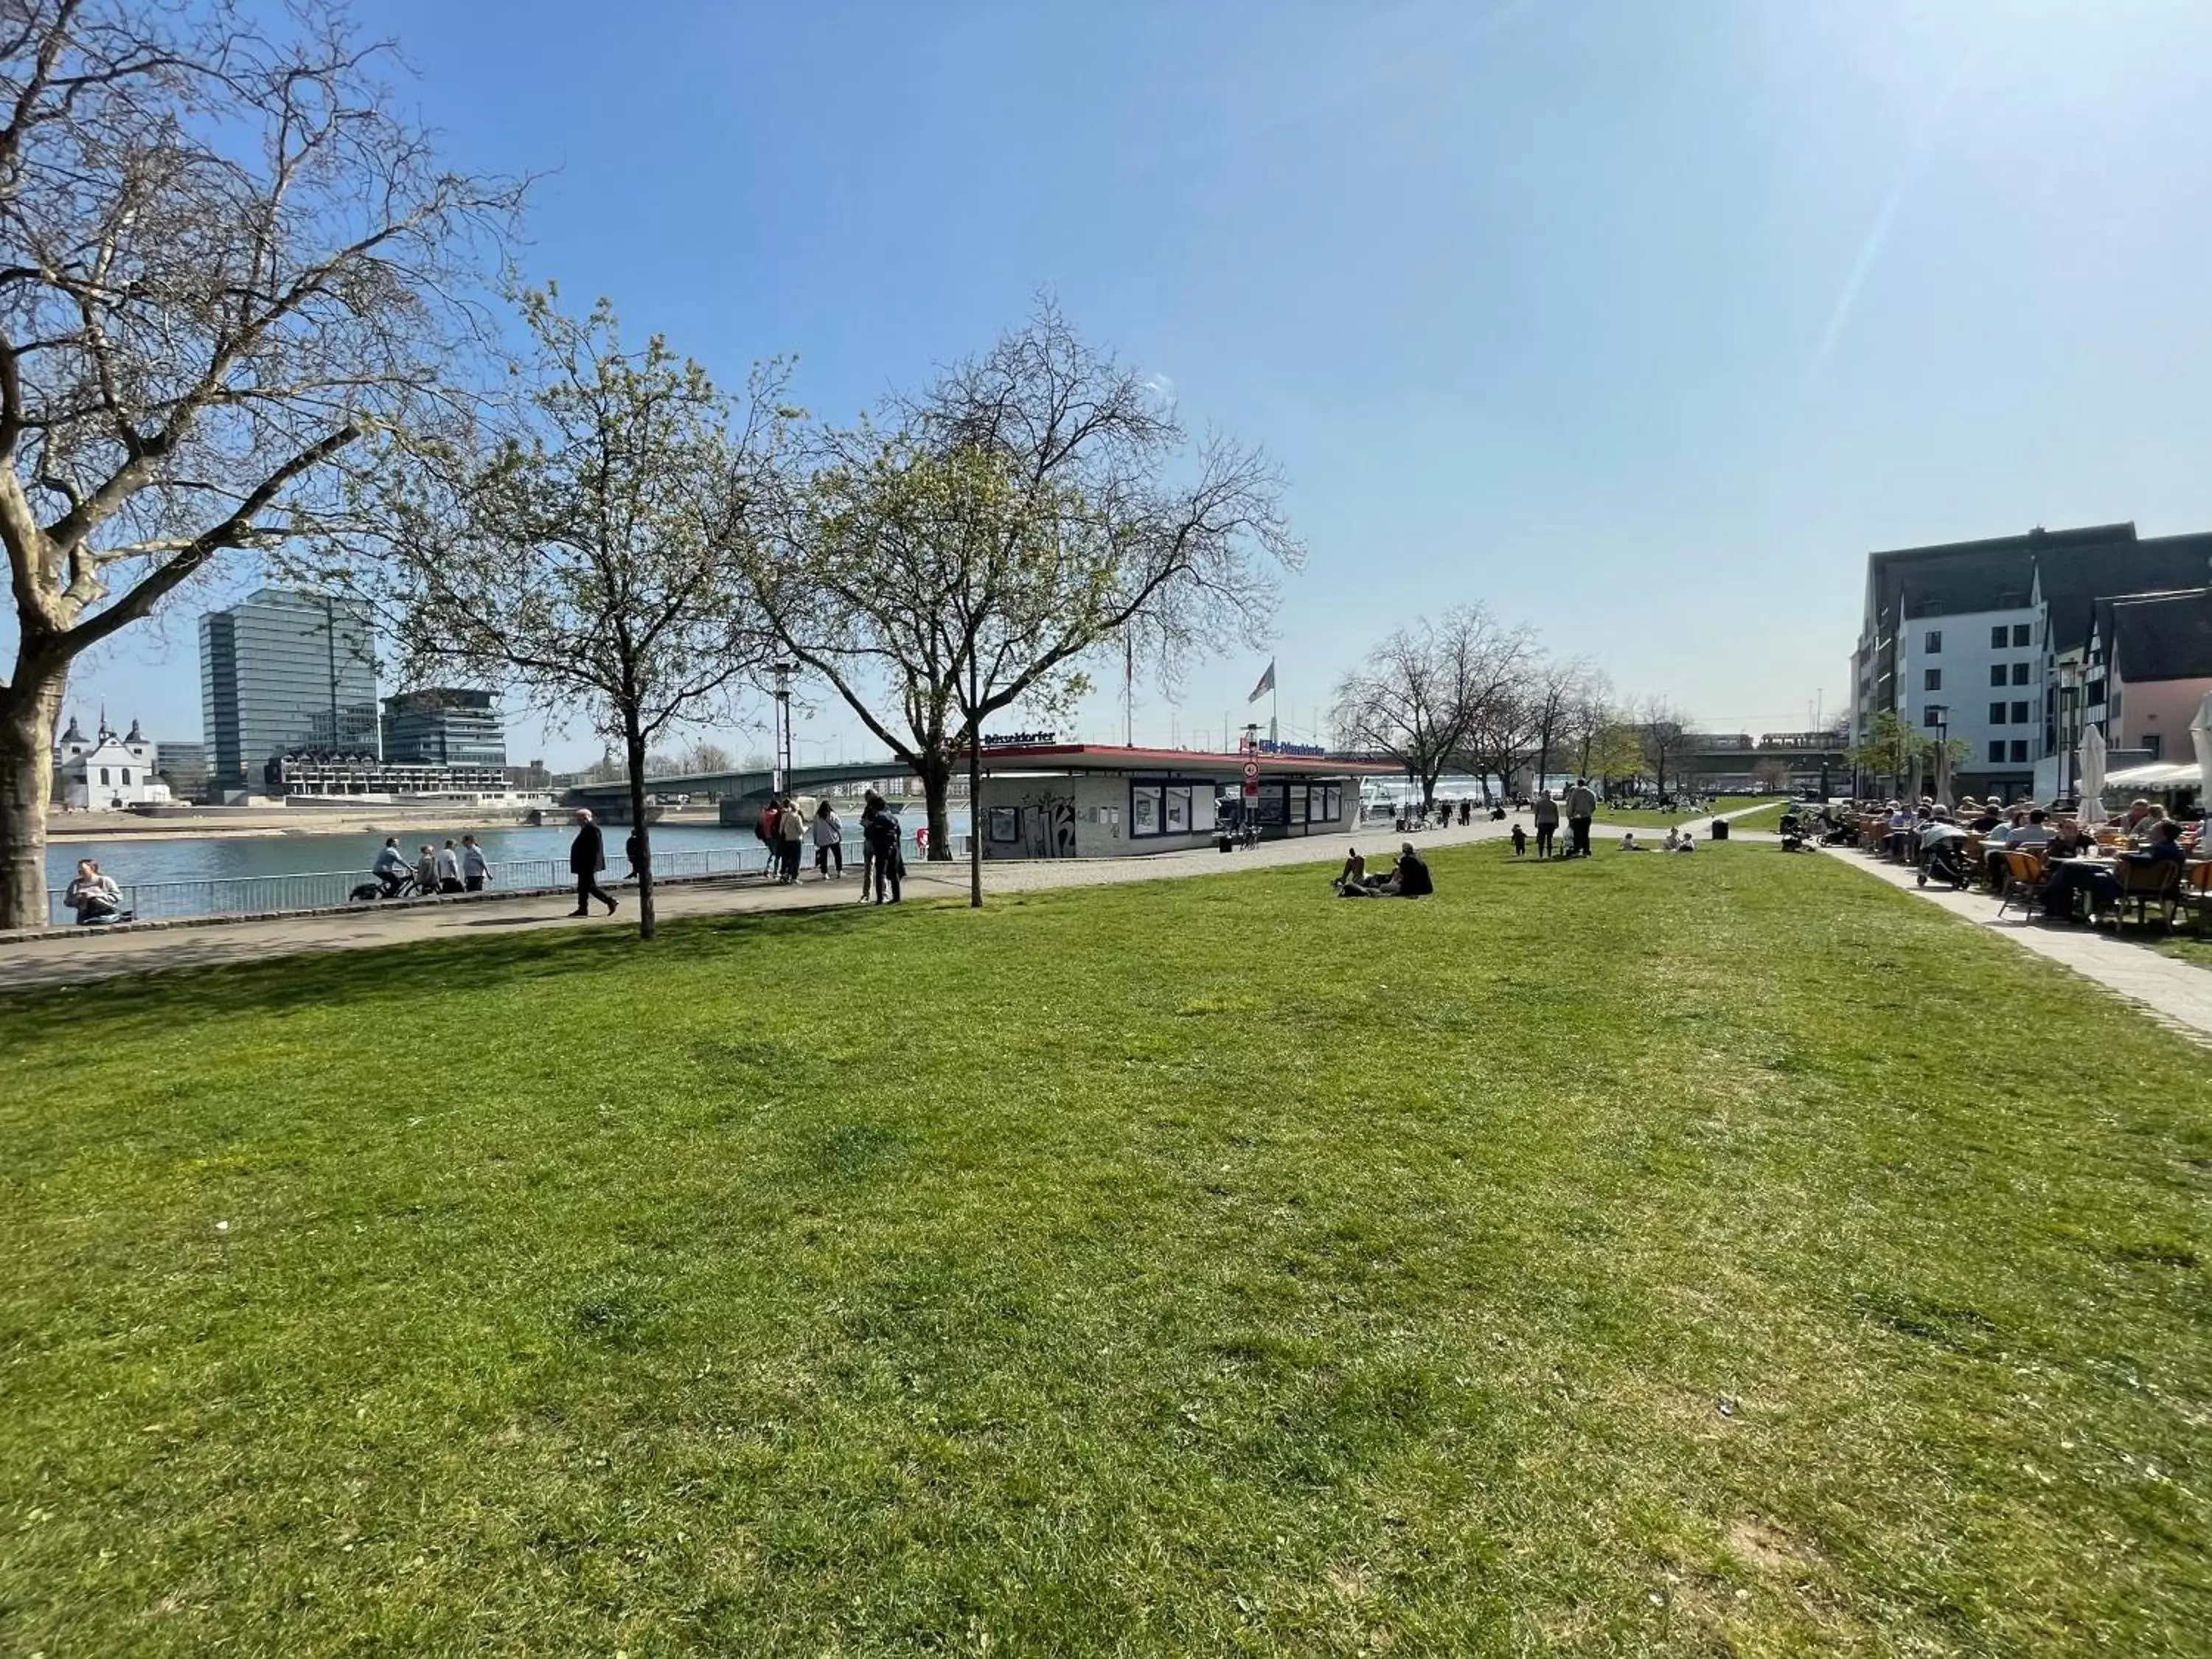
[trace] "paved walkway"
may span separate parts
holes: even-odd
[[[2028,921],[2017,910],[1998,916],[1998,900],[1979,892],[1959,892],[1938,884],[1922,889],[1911,867],[1879,860],[1853,848],[1820,849],[1872,876],[1936,905],[1964,921],[2055,962],[2118,994],[2160,1023],[2199,1042],[2212,1046],[2212,971],[2160,954],[2143,944],[2098,929]]]
[[[583,927],[635,927],[633,890],[617,887],[623,908],[612,917],[572,918],[570,894],[487,895],[474,898],[353,908],[282,917],[112,929],[57,929],[0,941],[0,990],[75,984],[118,975],[261,960],[274,956]],[[985,891],[998,894],[1218,874],[1243,869],[1299,865],[1340,866],[1353,845],[1386,863],[1404,837],[1380,822],[1357,833],[1270,842],[1224,856],[1214,849],[1121,859],[986,862]],[[857,902],[860,885],[855,864],[842,882],[819,883],[809,869],[798,886],[769,884],[757,877],[672,883],[655,889],[659,919],[825,908]],[[910,864],[904,891],[916,900],[966,896],[969,866],[957,864]],[[1411,838],[1425,850],[1510,836],[1511,820],[1419,832]]]

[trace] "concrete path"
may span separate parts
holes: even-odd
[[[613,889],[623,907],[614,915],[574,919],[570,894],[496,895],[310,913],[283,917],[100,929],[52,929],[0,941],[0,990],[82,983],[112,976],[260,960],[274,956],[583,927],[635,928],[634,892],[627,886]],[[1340,866],[1353,845],[1385,866],[1404,837],[1380,822],[1359,832],[1267,842],[1224,856],[1214,849],[1119,859],[986,862],[986,893],[997,894],[1201,876],[1283,865]],[[796,887],[768,884],[757,877],[672,883],[655,889],[659,919],[769,911],[817,909],[859,901],[857,863],[842,882],[819,883],[810,868]],[[910,863],[904,891],[911,900],[964,896],[969,890],[967,865]],[[1419,832],[1410,838],[1425,849],[1509,836],[1511,820]]]
[[[1878,860],[1854,848],[1820,849],[1869,874],[1936,905],[1962,920],[2057,963],[2117,994],[2165,1026],[2212,1047],[2212,971],[2160,954],[2131,937],[2118,936],[2100,929],[2026,921],[2017,910],[1998,916],[1999,900],[1980,892],[1959,892],[1938,884],[1922,889],[1911,867]]]

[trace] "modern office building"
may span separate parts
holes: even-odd
[[[206,746],[202,743],[156,739],[155,762],[157,775],[167,786],[173,799],[182,802],[198,802],[204,797],[210,779]]]
[[[379,738],[373,623],[367,606],[328,595],[275,588],[259,591],[236,606],[201,617],[199,635],[204,726],[212,799],[262,788],[264,768],[270,759],[293,750],[374,750]]]
[[[2131,522],[1877,552],[1869,556],[1864,612],[1851,666],[1851,738],[1859,742],[1879,712],[1891,709],[1927,737],[1965,740],[1968,752],[1955,773],[1960,792],[2008,798],[2063,793],[2072,782],[2063,760],[2077,748],[2085,720],[2106,728],[2107,715],[2087,701],[2089,641],[2100,600],[2200,586],[2212,573],[2212,532],[2142,538]]]
[[[459,688],[428,688],[400,693],[383,700],[384,760],[391,763],[501,768],[507,764],[502,719],[494,692]]]

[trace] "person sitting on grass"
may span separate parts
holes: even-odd
[[[1356,848],[1351,848],[1338,877],[1333,884],[1340,892],[1346,884],[1362,884],[1365,882],[1366,862],[1364,857],[1358,854]]]
[[[1666,851],[1687,854],[1694,851],[1695,842],[1693,835],[1686,830],[1681,831],[1678,839],[1675,832],[1670,830]]]
[[[1379,896],[1411,898],[1429,896],[1434,892],[1431,873],[1411,842],[1406,842],[1391,874],[1386,878],[1370,878],[1360,882],[1340,878],[1334,884],[1340,896],[1349,898]]]
[[[1625,853],[1639,853],[1650,849],[1638,843],[1633,829],[1624,831],[1620,842],[1620,850]]]

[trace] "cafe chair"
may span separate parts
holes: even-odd
[[[2043,862],[2033,853],[2007,849],[2002,855],[2007,876],[1998,915],[2002,916],[2015,902],[2020,904],[2023,919],[2030,919],[2043,908]]]

